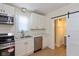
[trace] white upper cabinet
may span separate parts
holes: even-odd
[[[31,29],[43,29],[45,24],[45,19],[43,15],[35,14],[37,13],[32,13],[31,16]]]
[[[3,13],[3,4],[0,3],[0,13]]]
[[[5,14],[9,16],[14,16],[14,7],[4,4],[0,4],[0,13]]]

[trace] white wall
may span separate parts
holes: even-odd
[[[54,20],[56,19],[51,19],[51,17],[52,17],[64,14],[69,12],[78,11],[79,11],[79,4],[71,4],[66,6],[65,6],[50,13],[46,15],[48,20],[47,25],[47,33],[49,34],[48,38],[49,42],[49,48],[55,49],[54,48]]]
[[[54,26],[54,22],[48,18],[46,16],[46,21],[45,19],[46,25],[46,32],[47,36],[46,36],[48,44],[47,42],[47,44],[49,48],[53,49],[54,47],[54,39],[53,41],[54,36],[53,32],[54,32],[53,28]]]

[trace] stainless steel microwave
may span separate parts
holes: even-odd
[[[14,17],[2,15],[0,15],[0,24],[14,24]]]

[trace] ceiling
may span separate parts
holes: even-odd
[[[42,14],[47,14],[58,9],[67,5],[70,5],[67,3],[11,3],[11,5],[21,8],[26,8],[28,10],[36,12]]]

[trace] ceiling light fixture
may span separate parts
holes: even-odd
[[[26,12],[27,9],[26,8],[22,8],[22,12]]]

